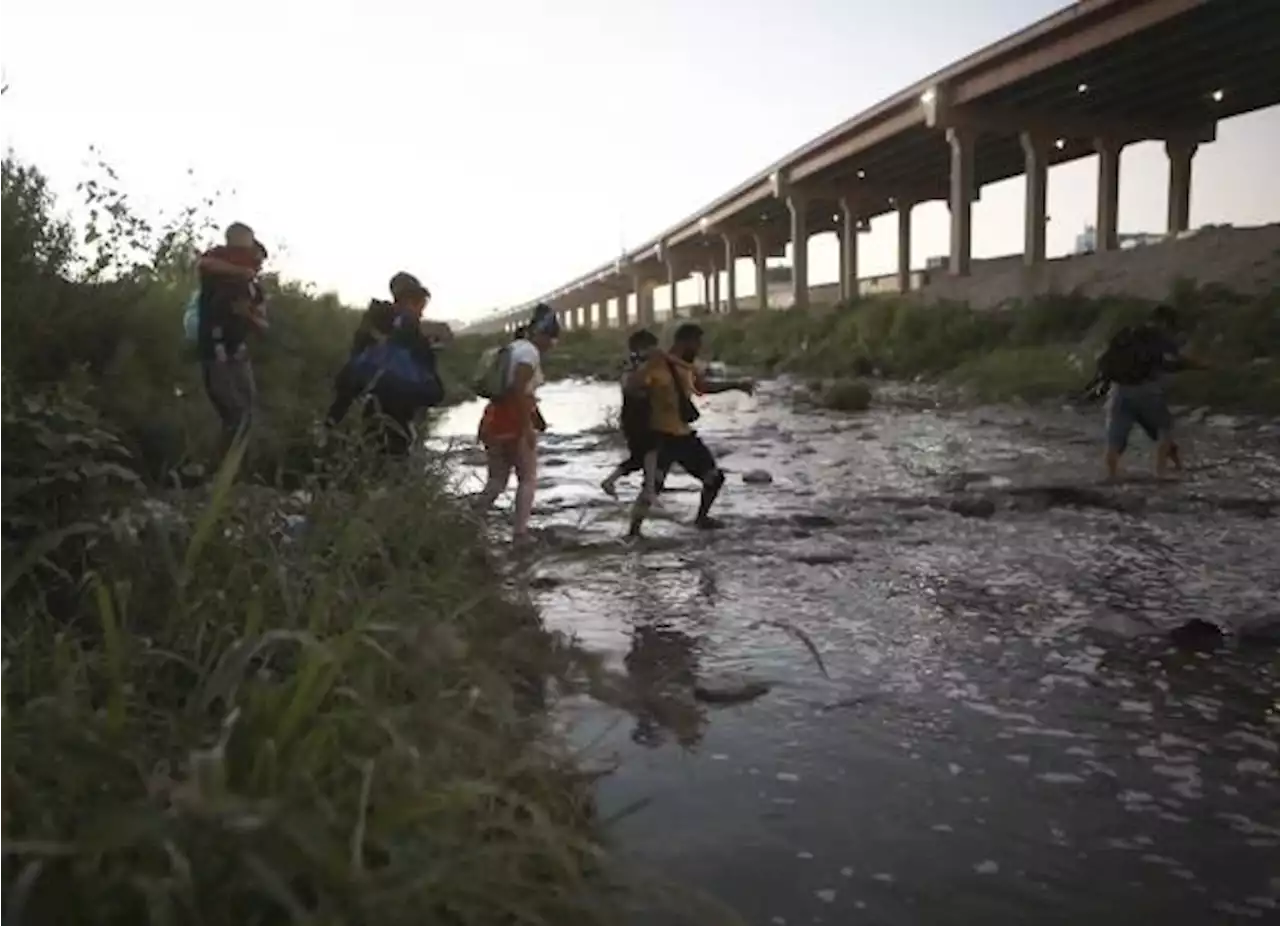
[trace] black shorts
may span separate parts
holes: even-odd
[[[697,480],[704,481],[718,470],[714,455],[695,432],[683,436],[660,435],[658,446],[658,465],[660,471],[666,472],[674,465],[678,465]]]

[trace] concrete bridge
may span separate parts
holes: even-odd
[[[1045,263],[1047,170],[1051,166],[1098,154],[1097,249],[1102,253],[1118,250],[1117,223],[1120,157],[1127,144],[1150,140],[1164,141],[1169,163],[1167,230],[1173,236],[1188,229],[1193,160],[1199,145],[1215,141],[1218,121],[1280,103],[1280,3],[1275,0],[1082,0],[947,67],[825,133],[637,248],[541,296],[469,326],[475,332],[511,331],[538,301],[553,305],[568,329],[654,323],[654,291],[667,288],[668,315],[676,315],[675,283],[696,272],[705,280],[701,311],[736,311],[747,307],[736,291],[739,260],[751,259],[757,283],[751,308],[769,308],[772,295],[767,260],[793,246],[789,299],[776,300],[799,308],[809,305],[808,239],[834,231],[840,245],[839,280],[833,295],[843,301],[858,292],[912,289],[922,277],[910,269],[911,214],[917,204],[944,199],[950,208],[950,246],[946,274],[959,279],[971,274],[972,206],[983,186],[1025,173],[1027,187],[1022,262],[1030,268]],[[899,219],[897,272],[887,280],[859,281],[858,236],[874,217],[894,211]]]

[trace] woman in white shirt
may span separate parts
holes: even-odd
[[[487,449],[488,480],[477,501],[479,510],[489,509],[507,486],[513,469],[517,477],[513,541],[520,542],[527,539],[537,480],[537,434],[544,426],[537,408],[536,391],[544,380],[541,365],[541,355],[553,346],[561,331],[554,310],[541,303],[535,309],[525,337],[516,339],[508,346],[503,381],[505,388],[502,394],[490,400],[482,417],[478,436]]]

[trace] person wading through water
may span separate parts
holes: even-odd
[[[634,504],[628,537],[639,537],[642,525],[656,494],[659,475],[677,463],[703,485],[694,525],[703,529],[719,527],[719,523],[708,515],[724,483],[725,474],[718,466],[712,454],[690,425],[701,415],[691,400],[691,395],[707,395],[736,390],[752,395],[755,385],[749,381],[709,382],[697,370],[694,363],[702,348],[704,332],[700,326],[687,322],[676,330],[670,351],[652,350],[647,360],[630,376],[629,389],[643,391],[648,397],[650,409],[650,426],[656,437],[656,446],[645,456],[645,482]]]
[[[645,470],[645,456],[656,447],[657,438],[651,428],[651,412],[647,392],[642,388],[633,388],[633,374],[646,363],[650,355],[659,345],[658,337],[644,328],[631,334],[627,341],[628,357],[621,379],[622,402],[620,416],[620,427],[626,442],[628,457],[617,465],[601,484],[602,491],[616,499],[618,480],[627,475]],[[659,473],[655,486],[654,505],[661,493],[665,474]]]
[[[432,294],[414,275],[402,271],[393,276],[389,285],[392,301],[372,300],[354,337],[349,359],[336,378],[334,399],[325,421],[329,427],[337,426],[356,399],[366,399],[363,412],[367,430],[381,452],[393,457],[407,456],[413,445],[413,420],[421,410],[441,403],[444,390],[437,371],[435,345],[450,341],[454,335],[447,325],[422,319]]]
[[[541,364],[542,355],[553,347],[560,333],[560,326],[553,309],[546,304],[538,304],[527,327],[525,337],[512,341],[501,354],[500,387],[490,399],[483,413],[478,434],[479,439],[486,449],[488,476],[486,485],[476,500],[477,511],[487,510],[506,489],[513,469],[517,477],[513,542],[520,544],[528,541],[537,477],[537,435],[547,427],[537,407],[536,392],[544,380]]]
[[[1157,479],[1169,478],[1168,466],[1182,470],[1181,456],[1173,435],[1173,417],[1167,401],[1165,378],[1170,374],[1189,369],[1203,369],[1204,365],[1183,356],[1174,337],[1177,321],[1173,308],[1162,304],[1154,309],[1150,320],[1137,326],[1126,326],[1114,335],[1098,361],[1094,384],[1110,384],[1106,405],[1106,451],[1104,459],[1108,481],[1118,479],[1120,460],[1127,447],[1129,435],[1134,425],[1139,425],[1155,442],[1154,469]]]

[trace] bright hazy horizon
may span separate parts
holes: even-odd
[[[963,8],[938,0],[888,4],[863,0],[682,0],[614,5],[591,0],[448,2],[238,0],[183,10],[157,0],[44,0],[7,8],[1,57],[8,89],[0,108],[6,146],[47,173],[65,209],[95,144],[145,213],[186,205],[213,189],[237,191],[221,200],[215,219],[248,221],[273,250],[274,268],[359,304],[384,293],[389,275],[402,268],[420,275],[434,291],[433,314],[463,321],[527,301],[638,245],[820,133],[978,48],[1064,6],[1057,0],[973,0]],[[1191,224],[1257,225],[1280,220],[1280,194],[1270,156],[1280,148],[1280,107],[1219,124],[1219,141],[1201,147],[1194,164]],[[1160,144],[1127,148],[1121,165],[1121,232],[1164,230],[1167,164]],[[1048,197],[1050,255],[1067,253],[1094,214],[1095,158],[1051,170]],[[974,216],[974,255],[979,258],[1021,251],[1023,182],[1018,178],[984,188]],[[919,206],[913,217],[913,266],[948,250],[945,205]],[[861,238],[863,275],[893,271],[896,218],[888,215]],[[810,264],[814,284],[836,278],[836,247],[830,235],[813,239]],[[681,289],[682,302],[695,298],[696,281]],[[739,273],[739,286],[750,294],[750,274]]]

